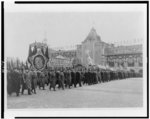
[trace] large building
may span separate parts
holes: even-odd
[[[142,56],[142,45],[123,46],[121,46],[116,47],[112,44],[110,44],[103,42],[100,36],[99,36],[94,28],[92,28],[88,35],[82,43],[83,44],[77,45],[77,55],[78,59],[80,59],[82,64],[85,66],[88,66],[90,62],[89,63],[89,58],[91,59],[93,64],[96,65],[108,66],[117,69],[117,68],[122,69],[120,68],[126,69],[133,70],[137,72],[142,71],[142,61],[143,63]]]
[[[132,70],[133,70],[137,72],[142,72],[143,61],[142,50],[142,45],[133,45],[129,46],[121,46],[109,48],[106,49],[106,55],[105,53],[107,63],[110,67],[121,68]]]
[[[142,45],[122,46],[117,46],[117,47],[112,44],[107,43],[103,41],[102,40],[100,36],[99,36],[94,28],[92,28],[89,33],[85,39],[81,44],[77,45],[77,49],[75,50],[54,50],[49,48],[49,55],[50,59],[49,62],[49,66],[56,66],[56,67],[60,66],[64,66],[64,67],[68,66],[72,66],[78,64],[82,64],[83,66],[96,65],[107,67],[110,67],[116,69],[126,69],[133,70],[137,72],[142,71],[142,65],[143,61],[142,51]]]
[[[102,41],[100,36],[97,34],[95,29],[93,28],[92,28],[88,35],[82,43],[82,44],[77,46],[77,57],[80,58],[81,61],[83,65],[88,66],[89,64],[89,56],[92,60],[93,64],[98,65],[105,65],[105,63],[106,59],[104,55],[105,53],[105,48],[109,47],[109,44],[106,43]]]

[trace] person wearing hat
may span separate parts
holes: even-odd
[[[19,96],[20,89],[21,87],[21,83],[19,71],[15,68],[11,70],[10,70],[7,75],[8,75],[7,78],[7,91],[10,96],[14,91],[16,94],[16,96]]]
[[[52,87],[55,92],[56,90],[55,91],[56,81],[56,74],[54,70],[51,70],[51,72],[49,72],[49,79],[50,85],[49,87],[50,91]]]
[[[59,77],[59,81],[58,79],[60,87],[64,90],[64,74],[62,69],[59,74],[60,74]]]
[[[37,81],[37,72],[36,71],[32,71],[32,77],[31,81],[32,91],[34,90],[35,95],[36,93]]]
[[[75,89],[76,87],[76,74],[75,69],[72,69],[71,74],[71,85],[74,85]]]
[[[82,86],[81,83],[81,74],[79,70],[80,69],[77,69],[76,74],[76,84],[79,84],[80,88]]]
[[[43,72],[41,70],[39,73],[39,90],[42,86],[43,90],[45,90],[45,76]]]
[[[27,89],[28,91],[28,95],[31,95],[31,80],[32,78],[31,71],[26,70],[28,69],[25,70],[24,68],[22,75],[23,80],[22,85],[22,94],[24,94],[24,90]]]
[[[64,73],[65,77],[65,81],[66,87],[71,88],[70,85],[71,87],[71,73],[69,69],[67,69]]]

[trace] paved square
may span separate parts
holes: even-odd
[[[11,96],[7,96],[7,100],[8,100],[7,104],[8,108],[59,108],[89,108],[118,107],[142,107],[143,105],[143,79],[141,78],[132,78],[128,79],[112,81],[107,83],[103,83],[89,86],[87,85],[82,86],[84,87],[79,87],[75,88],[62,90],[50,91],[48,86],[47,85],[46,90],[39,90],[37,87],[37,94],[27,95],[27,90],[24,92],[25,94],[18,97],[14,94]]]

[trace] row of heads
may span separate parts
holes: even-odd
[[[15,68],[11,69],[11,70],[19,72],[27,72],[25,73],[32,72],[40,72],[38,73],[42,72],[40,73],[45,72],[65,72],[69,71],[74,72],[93,72],[106,71],[104,72],[109,71],[107,72],[112,71],[112,70],[107,69],[93,68],[89,67],[91,68],[81,67],[50,67],[46,69],[42,70],[37,70],[29,68],[24,68],[24,67],[19,69],[17,68]]]

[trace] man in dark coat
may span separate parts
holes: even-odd
[[[117,70],[115,74],[116,76],[116,80],[119,80],[119,72]]]
[[[16,96],[19,96],[19,94],[21,86],[21,75],[17,69],[14,69],[7,72],[7,91],[10,96],[14,91],[16,94]]]
[[[67,72],[66,70],[66,78],[65,76],[66,80],[66,87],[70,88],[71,84],[71,73],[69,69]]]
[[[68,73],[66,69],[62,72],[64,73],[64,82],[66,88],[67,86]]]
[[[83,84],[88,84],[88,73],[87,69],[84,73],[84,79]]]
[[[122,74],[121,71],[118,71],[118,77],[121,81],[122,78]]]
[[[74,68],[71,73],[71,80],[72,78],[71,82],[72,81],[71,85],[75,85],[73,86],[76,87],[76,74],[74,70]]]
[[[104,71],[103,69],[101,72],[101,77],[103,84],[105,82],[105,78]]]
[[[50,91],[52,87],[55,92],[56,90],[55,91],[56,81],[56,74],[53,70],[52,72],[49,72],[49,79],[50,85],[49,87]]]
[[[32,92],[34,90],[35,95],[36,94],[37,82],[37,75],[36,71],[32,71],[32,75],[31,84]]]
[[[94,84],[97,84],[98,82],[98,73],[95,69],[95,71],[93,71],[94,80]]]
[[[107,81],[108,81],[112,80],[110,79],[111,77],[110,76],[110,72],[111,71],[107,70]]]
[[[39,90],[42,86],[43,90],[45,90],[45,76],[43,72],[37,72],[39,73],[38,77],[39,85]]]
[[[91,85],[91,72],[92,71],[88,70],[87,75],[87,81],[88,85]]]
[[[82,86],[81,83],[81,75],[79,71],[76,71],[76,84],[79,84],[80,88]]]
[[[44,75],[45,85],[46,83],[48,87],[49,82],[48,77],[48,71],[46,71],[45,70]]]
[[[99,83],[103,82],[101,80],[101,72],[98,68],[97,73],[97,79]]]
[[[13,87],[12,83],[13,85],[12,74],[12,70],[7,70],[7,92],[10,96],[12,92],[12,87],[13,89],[12,85]]]
[[[114,80],[114,75],[113,71],[110,71],[110,81]]]
[[[90,69],[89,74],[89,84],[92,85],[93,83],[93,73]]]
[[[59,74],[59,75],[58,81],[60,86],[64,91],[64,75],[63,71],[60,71]]]
[[[81,70],[80,72],[81,76],[81,84],[84,84],[85,76],[84,78],[85,74],[84,76],[85,71]]]
[[[107,81],[107,77],[106,70],[103,70],[103,82],[106,82]]]
[[[27,70],[24,70],[22,76],[22,94],[24,94],[24,90],[27,89],[28,91],[28,95],[31,95],[31,81],[32,77],[31,73]]]

